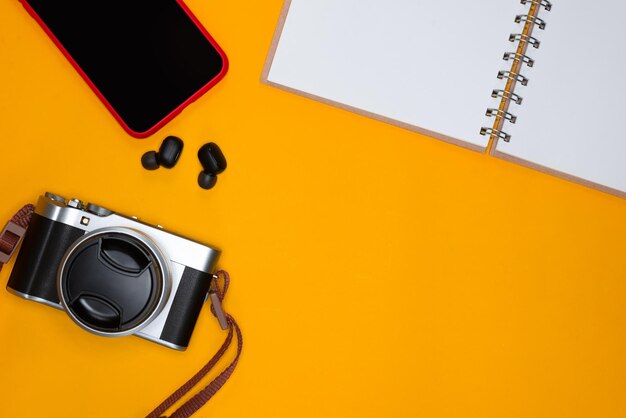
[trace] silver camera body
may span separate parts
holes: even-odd
[[[67,200],[51,193],[40,196],[6,289],[18,296],[64,310],[82,328],[97,335],[110,336],[135,335],[171,348],[183,350],[187,347],[200,310],[206,299],[220,253],[219,250],[167,231],[161,226],[153,226],[93,204],[84,204],[76,199]]]

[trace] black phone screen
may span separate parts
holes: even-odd
[[[24,0],[49,29],[125,124],[137,134],[148,131],[177,109],[186,101],[221,74],[225,64],[223,56],[178,2],[173,0]]]

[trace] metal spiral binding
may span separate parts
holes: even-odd
[[[496,118],[493,127],[481,127],[480,135],[487,136],[491,139],[499,139],[509,143],[512,136],[503,131],[502,127],[505,122],[516,123],[517,116],[509,111],[509,105],[513,103],[520,105],[523,100],[521,96],[513,92],[517,83],[526,86],[530,80],[520,73],[524,64],[528,67],[533,67],[535,62],[532,58],[526,55],[527,47],[531,46],[536,49],[540,47],[540,41],[532,36],[532,29],[537,28],[544,31],[546,27],[545,20],[537,16],[542,8],[546,11],[551,11],[552,3],[547,0],[520,0],[521,4],[530,6],[529,14],[522,14],[515,16],[515,22],[524,25],[525,30],[520,33],[510,33],[509,42],[518,43],[515,52],[506,52],[503,56],[503,61],[512,62],[511,69],[498,71],[497,78],[501,80],[506,80],[506,87],[502,89],[494,89],[491,94],[492,97],[501,99],[499,108],[487,108],[486,116]]]
[[[534,65],[534,60],[527,56],[528,55],[518,53],[516,52],[506,52],[503,57],[504,60],[507,61],[511,60],[516,61],[520,61],[524,63],[529,67],[533,67]]]
[[[496,89],[495,88],[492,92],[491,96],[494,98],[501,97],[512,101],[519,105],[520,104],[522,103],[523,98],[517,94],[510,92],[506,90]]]
[[[505,141],[505,142],[509,142],[511,137],[510,135],[502,131],[498,130],[494,130],[493,128],[488,128],[484,127],[482,128],[481,129],[480,134],[484,136],[487,135],[491,136],[495,136]]]
[[[544,7],[546,11],[550,11],[552,6],[551,2],[547,0],[521,0],[521,4],[525,6],[528,2],[534,5],[538,5]]]
[[[531,45],[535,48],[539,48],[540,44],[539,40],[531,36],[524,34],[510,34],[509,41],[514,42],[523,42],[527,43]]]
[[[517,118],[516,116],[508,112],[499,109],[489,108],[488,108],[486,112],[487,117],[488,116],[500,116],[509,121],[512,123],[516,122]]]
[[[545,31],[546,23],[543,19],[535,16],[523,15],[517,15],[515,19],[516,24],[517,23],[521,23],[522,21],[534,23],[540,29]]]
[[[507,79],[514,80],[521,83],[525,87],[528,83],[528,78],[518,73],[509,71],[499,71],[497,77],[499,79]]]

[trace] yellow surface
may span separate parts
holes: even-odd
[[[231,69],[225,80],[150,139],[138,140],[128,137],[17,0],[0,2],[1,220],[46,190],[97,202],[223,248],[220,266],[229,270],[234,280],[225,307],[240,320],[245,336],[245,352],[234,376],[198,417],[626,417],[626,201],[619,198],[264,86],[258,81],[281,7],[281,0],[250,2],[192,0],[187,3],[230,56]],[[190,349],[182,354],[137,338],[104,339],[80,330],[61,312],[0,292],[0,417],[141,417],[196,371],[220,345],[223,335],[207,309],[202,312]],[[212,192],[198,189],[196,149],[208,140],[221,144],[230,164]],[[147,172],[140,167],[140,154],[156,147],[168,133],[183,137],[186,148],[176,169]],[[4,288],[11,265],[0,273]]]

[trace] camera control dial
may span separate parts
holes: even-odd
[[[91,213],[101,217],[107,216],[113,214],[113,211],[110,210],[106,208],[96,205],[92,203],[88,203],[86,207],[86,210]]]

